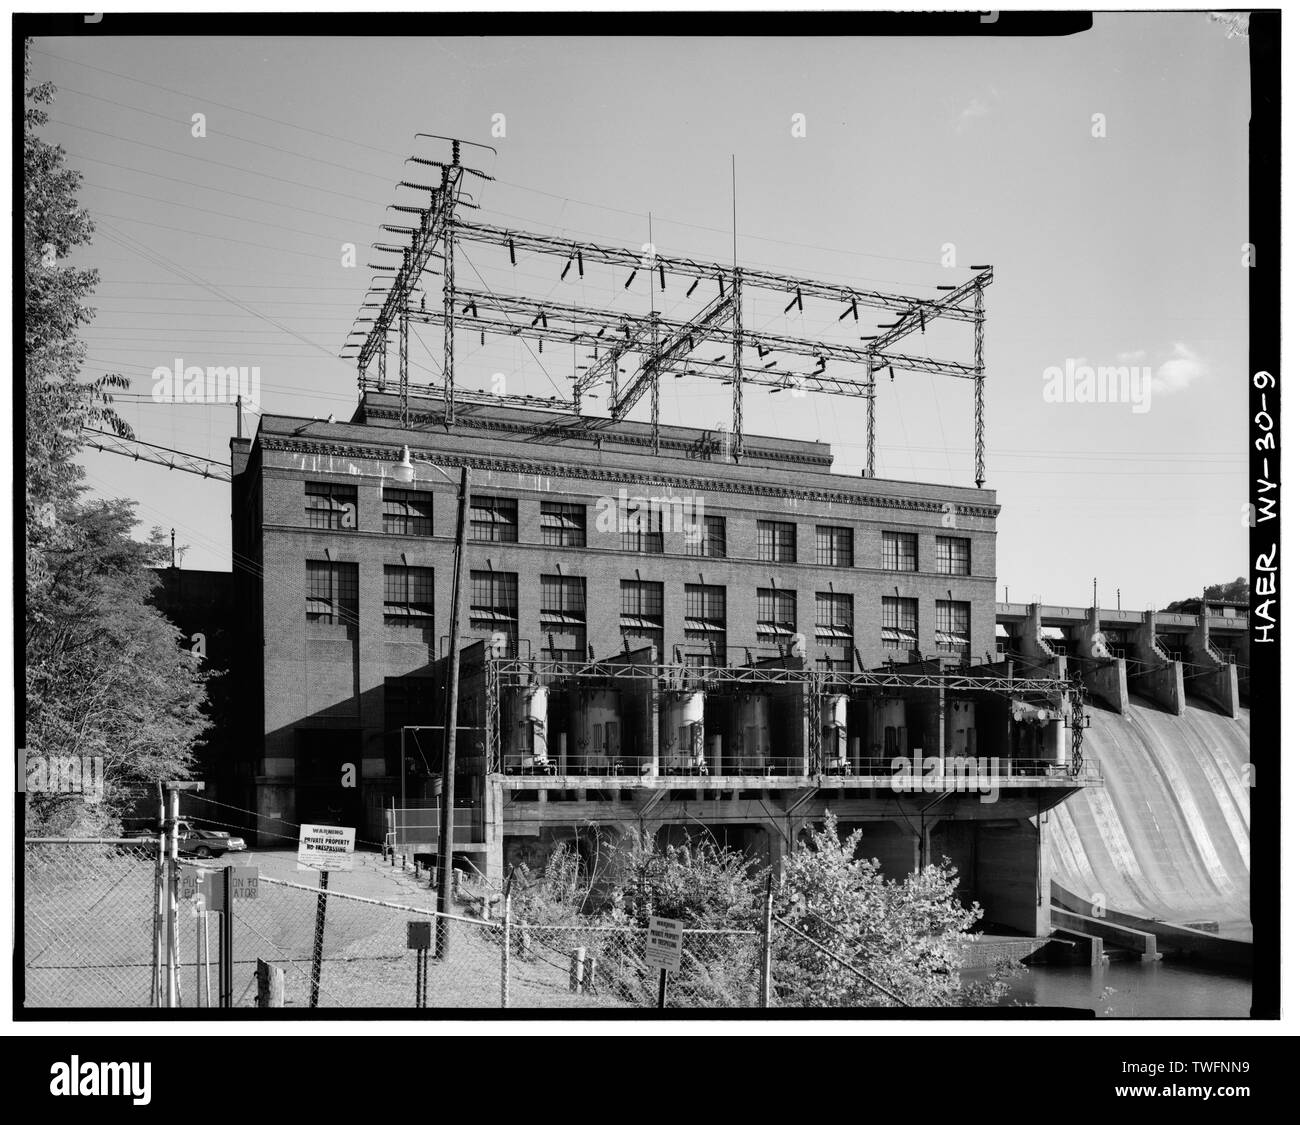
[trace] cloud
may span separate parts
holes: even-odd
[[[1198,356],[1182,342],[1176,342],[1173,346],[1173,357],[1162,363],[1155,373],[1152,383],[1152,392],[1160,394],[1174,394],[1186,389],[1191,383],[1203,376],[1206,372],[1206,368]]]
[[[956,125],[957,129],[961,130],[971,121],[977,118],[987,116],[990,111],[990,106],[988,102],[979,98],[972,98],[965,108],[960,111]]]

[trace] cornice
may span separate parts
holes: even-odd
[[[906,497],[897,497],[819,487],[803,488],[721,478],[647,472],[562,462],[479,455],[457,455],[413,449],[411,455],[440,466],[455,467],[466,465],[474,470],[574,478],[612,484],[649,485],[688,490],[703,488],[710,492],[757,496],[776,499],[792,499],[941,514],[950,511],[960,515],[995,519],[1000,509],[995,505],[976,505]],[[394,461],[393,445],[379,446],[293,437],[261,436],[258,441],[267,451],[382,461]]]

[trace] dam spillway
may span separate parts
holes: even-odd
[[[1192,705],[1179,717],[1134,698],[1127,718],[1100,708],[1091,710],[1091,726],[1085,736],[1085,755],[1100,760],[1107,784],[1078,794],[1050,812],[1045,836],[1055,883],[1074,895],[1114,911],[1181,924],[1213,921],[1221,936],[1250,940],[1249,879],[1249,712],[1243,709],[1238,720]]]

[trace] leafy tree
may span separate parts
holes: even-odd
[[[29,617],[44,612],[46,549],[68,543],[68,529],[58,512],[77,497],[82,473],[72,460],[81,447],[82,425],[106,426],[126,437],[132,432],[111,408],[111,388],[129,385],[124,377],[112,373],[87,384],[80,379],[86,351],[76,332],[93,318],[93,310],[84,303],[97,283],[97,272],[66,263],[71,250],[90,242],[94,225],[76,200],[81,175],[66,167],[64,150],[43,140],[38,131],[49,119],[43,107],[55,97],[52,83],[28,87],[24,118],[24,278],[26,450],[26,554]],[[25,75],[30,72],[29,43],[25,47]]]
[[[862,834],[857,830],[841,841],[835,816],[828,813],[822,828],[811,831],[811,845],[800,842],[786,860],[776,911],[811,941],[781,930],[774,955],[773,979],[783,1005],[802,1007],[866,1007],[905,1003],[919,1007],[964,1004],[978,997],[964,989],[960,975],[964,946],[974,938],[968,932],[982,915],[982,910],[962,908],[957,895],[957,872],[948,861],[931,865],[897,883],[882,877],[878,861],[854,859]],[[978,998],[986,1003],[994,997],[986,986]]]
[[[835,816],[828,814],[824,826],[788,855],[781,883],[774,890],[774,912],[797,930],[797,935],[777,922],[773,930],[772,979],[776,1002],[785,1007],[866,1007],[904,1003],[916,1006],[995,1005],[1005,997],[1011,977],[1024,970],[1013,964],[1000,965],[979,982],[965,983],[961,976],[963,954],[982,911],[962,907],[957,894],[957,872],[947,861],[926,867],[897,883],[884,879],[877,861],[853,858],[862,834],[856,831],[841,842]],[[746,1008],[757,1004],[762,908],[769,872],[763,863],[704,837],[679,846],[659,846],[651,832],[631,836],[620,855],[609,852],[598,869],[567,844],[555,849],[539,879],[514,878],[512,906],[521,926],[560,927],[533,931],[528,940],[558,958],[580,941],[599,962],[603,987],[634,1003],[652,1003],[657,981],[641,960],[640,943],[625,936],[629,924],[638,936],[652,915],[680,919],[690,933],[683,949],[682,968],[669,987],[669,1004]],[[606,884],[606,894],[593,896],[590,889],[597,880]]]
[[[104,758],[105,795],[99,802],[41,794],[29,794],[26,825],[31,831],[88,832],[110,828],[137,789],[164,778],[186,777],[196,741],[206,728],[204,676],[181,647],[178,631],[147,602],[157,581],[149,568],[166,556],[159,531],[143,544],[131,538],[137,522],[131,502],[87,500],[78,455],[83,425],[105,426],[126,437],[132,434],[112,409],[111,388],[128,385],[119,374],[82,381],[86,350],[76,334],[94,315],[85,303],[96,284],[96,273],[67,263],[69,253],[90,241],[94,226],[75,198],[81,176],[66,167],[63,150],[39,137],[55,89],[48,83],[28,88],[24,119],[24,285],[26,406],[26,724],[29,755]]]
[[[768,869],[757,859],[720,845],[710,836],[699,837],[680,845],[657,846],[653,832],[643,831],[631,837],[629,857],[623,875],[622,906],[639,925],[646,926],[651,915],[680,920],[689,928],[752,928],[759,920],[761,891]]]
[[[1188,598],[1175,601],[1166,606],[1164,612],[1191,613],[1201,613],[1202,600],[1247,603],[1250,597],[1250,589],[1247,580],[1244,576],[1230,582],[1206,586],[1203,596]]]
[[[182,643],[180,632],[147,601],[158,581],[149,566],[163,559],[168,548],[156,528],[148,545],[130,538],[135,521],[129,501],[82,502],[68,512],[68,525],[77,547],[47,551],[51,597],[42,621],[28,633],[26,678],[28,750],[32,755],[103,758],[105,791],[101,800],[90,807],[63,797],[30,795],[28,804],[30,827],[57,832],[107,827],[128,808],[141,788],[152,789],[157,781],[188,776],[196,741],[209,725],[203,711],[206,677]]]

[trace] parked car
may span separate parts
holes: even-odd
[[[247,850],[247,845],[242,837],[232,836],[227,832],[196,827],[183,820],[178,824],[177,843],[178,854],[204,858],[219,856],[226,853]],[[159,830],[155,828],[135,831],[132,835],[136,837],[156,837]]]

